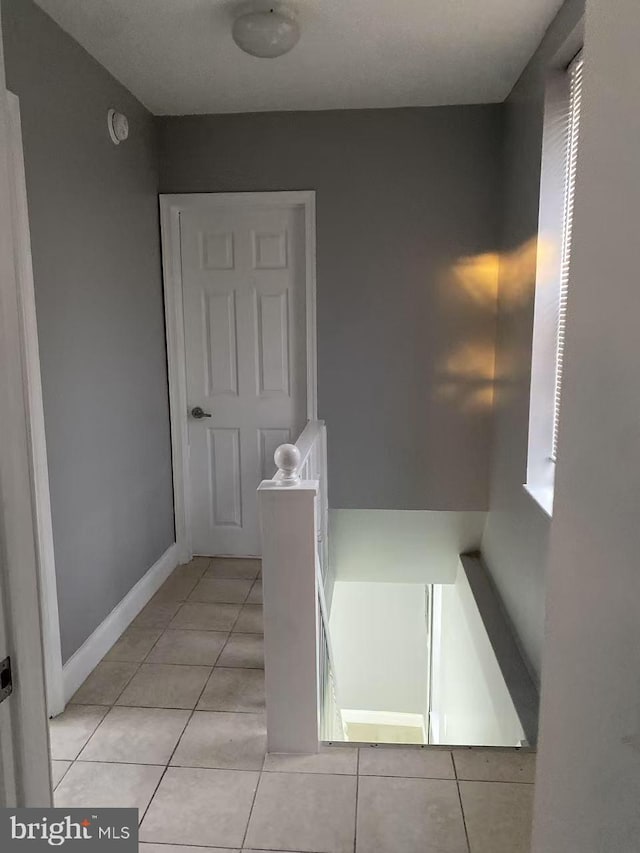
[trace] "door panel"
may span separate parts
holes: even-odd
[[[257,336],[256,345],[258,356],[258,392],[261,397],[283,395],[288,396],[290,382],[288,356],[289,351],[287,290],[277,293],[257,293]]]
[[[191,535],[195,554],[259,555],[260,542],[255,491],[261,479],[274,475],[273,453],[277,445],[300,433],[306,418],[306,266],[304,252],[304,214],[300,207],[210,203],[203,200],[201,205],[182,211],[180,221],[188,408],[200,407],[212,417],[188,418]]]
[[[289,429],[262,429],[259,431],[260,437],[260,452],[261,474],[261,479],[272,479],[276,472],[276,466],[274,460],[274,454],[276,450],[281,444],[290,442],[292,438]]]
[[[237,366],[238,362],[236,324],[235,291],[213,293],[204,291],[202,312],[206,323],[204,332],[206,352],[208,357],[207,370],[208,397],[224,394],[238,395],[237,375]]]
[[[240,449],[240,437],[238,429],[220,429],[212,428],[207,431],[208,449],[208,468],[211,474],[211,490],[212,526],[226,525],[241,528],[242,524]]]

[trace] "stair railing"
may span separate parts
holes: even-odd
[[[268,750],[272,752],[309,753],[318,751],[320,737],[331,740],[335,725],[342,725],[336,697],[335,682],[324,588],[328,572],[328,523],[326,429],[324,421],[309,421],[295,444],[280,445],[273,456],[278,469],[273,479],[263,481],[258,488],[258,503],[262,537],[267,735]]]

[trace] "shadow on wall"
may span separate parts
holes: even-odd
[[[502,253],[489,252],[459,259],[441,276],[440,287],[463,304],[473,304],[477,310],[484,310],[493,320],[493,328],[496,328],[498,308],[501,314],[519,311],[531,305],[536,285],[547,286],[553,283],[559,267],[557,247],[552,240],[533,237],[515,249]],[[471,414],[491,409],[500,402],[500,395],[514,380],[515,365],[523,362],[507,351],[502,353],[499,368],[496,362],[496,340],[470,331],[469,339],[451,351],[436,369],[436,393],[440,399],[455,405],[462,412]],[[486,323],[479,327],[486,330]]]

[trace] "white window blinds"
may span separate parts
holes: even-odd
[[[557,455],[558,431],[563,375],[567,313],[567,307],[572,238],[575,188],[583,73],[583,58],[581,52],[572,62],[567,71],[570,77],[570,90],[569,111],[567,125],[567,139],[565,173],[563,226],[561,256],[560,288],[559,297],[556,356],[553,428],[551,459],[555,462]]]

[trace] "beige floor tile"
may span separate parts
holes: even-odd
[[[307,755],[279,754],[272,753],[266,756],[264,770],[274,772],[290,772],[353,775],[357,774],[357,749],[346,747],[333,747],[323,746],[317,754]]]
[[[139,853],[206,853],[201,847],[182,845],[163,844],[145,843],[143,842],[139,844]],[[211,853],[240,853],[240,851],[236,851],[225,848],[216,847]]]
[[[207,570],[210,565],[213,558],[206,556],[194,556],[189,563],[184,566],[194,570],[198,569],[203,572]]]
[[[113,707],[104,719],[79,756],[79,760],[100,761],[141,764],[166,764],[170,757],[187,723],[191,711],[148,708]]]
[[[472,781],[518,782],[534,783],[536,757],[535,753],[527,753],[514,750],[508,751],[480,750],[482,749],[466,749],[454,750],[453,753],[458,779]]]
[[[139,628],[155,628],[164,629],[171,621],[180,606],[179,602],[156,602],[152,601],[145,606],[132,623],[132,627]]]
[[[264,670],[224,668],[219,667],[214,669],[198,704],[198,710],[224,711],[261,713],[265,711],[265,691]]]
[[[458,796],[457,786],[454,781],[364,776],[359,778],[358,793],[358,808],[356,853],[454,853],[466,853],[467,847],[463,819]]]
[[[161,766],[87,762],[76,762],[68,771],[56,789],[54,799],[56,807],[66,808],[117,807],[138,808],[142,816],[165,769]]]
[[[240,604],[244,603],[251,589],[253,583],[249,580],[237,579],[201,579],[188,598],[190,602]]]
[[[247,833],[245,845],[252,848],[275,850],[282,849],[316,851],[327,853],[353,853],[355,822],[356,776],[294,773],[262,773]],[[395,850],[392,845],[385,853]]]
[[[142,662],[162,633],[162,628],[143,628],[130,626],[124,633],[102,660],[109,661]]]
[[[400,749],[382,747],[370,748],[360,748],[360,756],[359,771],[360,775],[405,777],[412,778],[455,779],[455,774],[450,752],[441,750],[429,749]]]
[[[58,760],[74,760],[78,755],[104,717],[109,709],[107,706],[75,705],[68,705],[63,714],[49,721],[51,758]]]
[[[459,785],[471,853],[529,853],[530,849],[532,810],[534,787],[529,785],[494,782],[468,782],[462,781]]]
[[[210,668],[202,666],[172,665],[164,664],[143,664],[129,684],[118,701],[118,705],[145,707],[189,709],[194,708],[211,672]]]
[[[242,608],[239,616],[233,628],[234,633],[246,633],[263,634],[263,607],[259,605],[245,604]]]
[[[147,663],[162,663],[204,665],[213,666],[223,648],[228,636],[226,632],[201,631],[193,630],[179,630],[167,629],[155,646],[147,658]]]
[[[259,579],[254,583],[246,600],[246,604],[263,604],[263,599],[262,580]]]
[[[104,661],[99,663],[71,699],[71,703],[78,704],[103,705],[110,705],[114,703],[126,685],[138,668],[138,663]]]
[[[260,669],[264,669],[264,641],[262,635],[244,634],[233,633],[229,638],[226,645],[217,661],[217,665],[221,667],[232,667]]]
[[[169,627],[175,629],[221,631],[227,632],[231,630],[241,610],[240,605],[225,604],[185,603],[180,608],[172,620]]]
[[[166,773],[155,795],[141,826],[140,840],[144,842],[158,841],[164,843],[239,848],[242,844],[259,776],[257,772],[243,771],[182,768],[169,768]]]
[[[197,568],[194,570],[184,565],[182,573],[177,570],[163,583],[151,600],[155,603],[181,601],[186,600],[195,587],[202,575],[202,571]]]
[[[54,790],[71,766],[72,762],[64,760],[52,760],[51,764],[52,786]]]
[[[261,564],[260,560],[233,558],[214,558],[204,575],[205,579],[244,579],[253,580],[257,577]]]
[[[196,580],[199,580],[207,570],[211,562],[211,558],[195,558],[190,563],[178,565],[170,577],[192,577]]]
[[[171,765],[178,766],[244,770],[261,770],[266,752],[266,728],[264,716],[245,713],[229,713],[196,711],[189,723],[171,760]]]

